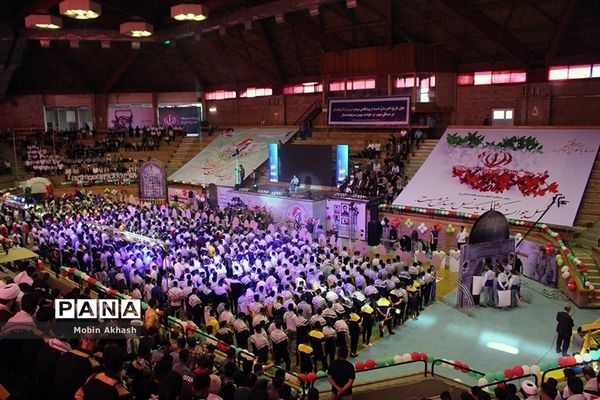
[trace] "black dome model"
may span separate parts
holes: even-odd
[[[475,223],[469,236],[469,244],[473,244],[503,240],[508,239],[509,237],[509,226],[506,217],[501,213],[494,210],[490,210],[481,215]]]

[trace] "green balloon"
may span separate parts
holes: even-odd
[[[559,363],[558,360],[553,360],[551,361],[550,362],[550,369],[558,368],[559,367]]]
[[[562,258],[558,259],[557,258],[557,263],[558,267],[562,267],[564,264],[564,262]]]
[[[316,375],[318,379],[319,378],[323,378],[327,375],[325,371],[319,370]]]
[[[430,356],[427,357],[427,362],[431,363],[432,362],[436,359],[434,358],[436,357]]]
[[[488,382],[489,383],[493,382],[495,379],[495,374],[493,373],[489,373],[484,376],[485,378]]]
[[[496,379],[494,380],[498,381],[501,381],[505,379],[505,375],[503,371],[499,371],[501,372],[497,372],[495,373]]]
[[[376,360],[376,366],[378,367],[382,367],[386,365],[386,359],[378,359],[380,360]]]
[[[395,364],[394,359],[394,357],[389,357],[385,359],[385,363],[388,365],[393,365]]]

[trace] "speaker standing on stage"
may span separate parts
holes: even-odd
[[[300,182],[298,177],[294,174],[292,179],[291,180],[289,190],[290,192],[294,192],[296,191],[298,187]]]
[[[570,315],[571,307],[567,305],[564,307],[563,311],[558,312],[556,317],[557,325],[556,330],[557,334],[556,345],[556,352],[560,354],[562,350],[562,356],[566,356],[570,341],[574,324],[572,317]]]

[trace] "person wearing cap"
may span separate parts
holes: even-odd
[[[570,314],[571,308],[569,305],[565,305],[562,311],[558,312],[556,318],[557,323],[556,330],[557,335],[556,342],[556,353],[562,353],[563,356],[567,356],[571,337],[574,324],[573,320]]]
[[[362,329],[362,338],[363,346],[370,346],[370,340],[372,333],[374,322],[374,310],[369,303],[365,303],[361,308]]]
[[[522,382],[521,387],[521,393],[526,400],[535,400],[539,399],[537,392],[537,387],[534,382],[530,380],[526,380]]]
[[[384,337],[384,329],[387,325],[389,335],[396,335],[392,327],[391,304],[390,300],[384,297],[380,297],[376,303],[376,311],[378,316],[379,322],[379,329],[380,337]]]
[[[355,312],[351,312],[348,317],[348,327],[349,337],[350,357],[356,357],[358,356],[357,352],[357,348],[361,329],[361,317]]]
[[[325,336],[322,331],[321,327],[321,323],[317,321],[314,325],[314,329],[309,332],[310,343],[313,350],[314,359],[315,361],[314,363],[315,373],[317,368],[317,363],[320,361],[322,365],[322,370],[327,370],[328,365],[325,353]]]
[[[15,309],[17,304],[17,299],[21,292],[18,285],[15,283],[7,284],[0,288],[0,323],[4,323],[14,316]]]

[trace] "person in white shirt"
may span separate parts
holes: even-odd
[[[509,287],[511,291],[511,307],[515,307],[518,306],[519,301],[518,296],[520,285],[520,278],[518,274],[511,274],[509,280]]]
[[[459,233],[457,235],[457,245],[459,249],[460,250],[464,244],[466,244],[469,234],[465,227],[461,225]]]

